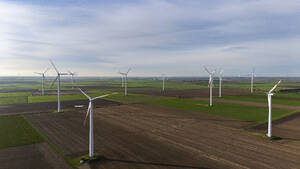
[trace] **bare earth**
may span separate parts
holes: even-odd
[[[23,114],[45,112],[55,112],[53,111],[57,110],[57,102],[43,102],[45,103],[41,103],[21,104],[1,105],[0,106],[0,115]],[[61,104],[62,109],[67,109],[74,108],[75,105],[83,105],[86,107],[88,104],[88,100],[77,100],[75,101],[63,101]],[[94,102],[96,107],[99,107],[111,105],[117,105],[121,104],[116,102],[105,100],[95,100],[95,102]]]
[[[296,139],[285,139],[278,141],[271,141],[246,132],[242,128],[250,124],[246,122],[209,115],[179,110],[171,108],[163,108],[137,104],[135,105],[118,105],[95,109],[95,148],[97,153],[104,156],[106,160],[90,164],[91,168],[123,169],[146,168],[156,169],[167,168],[181,169],[204,168],[218,168],[222,169],[231,168],[254,168],[258,169],[277,168],[300,168],[300,142]],[[37,127],[69,157],[73,158],[88,153],[88,126],[82,125],[86,110],[83,109],[78,111],[68,112],[60,114],[47,113],[37,114],[27,114],[24,116],[28,119]],[[296,131],[298,131],[300,122],[299,117],[295,122],[291,121],[282,127],[287,130],[295,130],[289,125],[297,125]]]
[[[14,147],[3,149],[0,150],[0,168],[3,169],[72,169],[53,149],[46,143],[38,143],[40,144],[35,144],[22,146],[18,147]]]

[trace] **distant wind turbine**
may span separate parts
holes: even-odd
[[[165,73],[163,73],[162,76],[162,83],[163,81],[162,86],[162,90],[164,93],[165,89]]]
[[[223,70],[220,70],[219,75],[219,97],[222,97],[222,80]]]
[[[214,105],[213,104],[212,97],[213,97],[212,93],[213,95],[213,77],[215,73],[215,71],[211,71],[213,72],[209,71],[204,65],[204,69],[206,70],[209,75],[209,82],[208,86],[210,87],[210,106]]]
[[[267,94],[268,98],[269,116],[268,114],[268,131],[267,135],[268,137],[272,137],[272,97],[274,94],[273,92],[282,81],[281,79]]]
[[[37,74],[41,75],[42,79],[41,78],[42,88],[42,95],[44,95],[44,91],[45,81],[45,76],[46,72],[50,69],[48,67],[44,72],[40,73],[39,72],[35,72],[35,74]]]
[[[78,74],[77,73],[69,71],[68,70],[69,74],[70,75],[71,75],[72,89],[74,89],[74,76]]]
[[[124,91],[124,95],[127,96],[127,85],[128,81],[127,83],[128,76],[128,72],[129,73],[131,69],[130,67],[126,73],[118,71],[120,72],[118,73],[122,75],[122,84],[124,84],[124,89],[125,87]]]
[[[255,73],[255,68],[253,68],[253,70],[251,74],[251,90],[250,88],[251,92],[252,93],[253,93],[253,89],[254,85],[253,86]]]
[[[61,112],[60,97],[60,96],[61,80],[60,82],[61,78],[61,75],[68,75],[68,73],[62,73],[58,71],[58,70],[52,61],[51,59],[50,61],[53,67],[57,73],[57,76],[54,81],[53,81],[51,86],[53,86],[56,81],[57,81],[57,88],[58,104],[58,110],[56,111]]]

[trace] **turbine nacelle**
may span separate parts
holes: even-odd
[[[209,74],[209,80],[208,87],[213,86],[213,77],[216,71],[217,70],[209,71],[207,67],[204,66],[205,71]]]
[[[86,116],[84,122],[84,126],[86,123],[87,118],[90,113],[92,106],[92,102],[97,99],[107,97],[107,96],[117,94],[117,92],[111,93],[112,94],[107,94],[100,96],[92,98],[87,94],[83,91],[81,90],[83,89],[78,88],[80,92],[86,96],[89,100],[89,104]]]

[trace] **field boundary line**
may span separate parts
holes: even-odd
[[[238,104],[250,106],[263,107],[268,107],[267,103],[252,102],[248,101],[231,100],[219,99],[214,99],[214,101],[222,103],[227,103]],[[300,106],[293,106],[277,104],[272,104],[272,107],[275,108],[283,109],[294,110],[300,110]],[[193,99],[199,100],[206,101],[210,100],[208,98],[204,98],[203,98],[198,97]]]

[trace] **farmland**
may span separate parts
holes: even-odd
[[[82,166],[93,168],[200,168],[285,168],[297,168],[299,164],[300,127],[299,104],[300,95],[296,93],[280,93],[279,90],[297,88],[297,79],[289,79],[277,90],[273,98],[274,108],[273,107],[274,135],[279,140],[271,140],[265,137],[267,117],[268,117],[265,92],[271,87],[277,79],[259,79],[259,83],[255,85],[255,93],[250,94],[249,89],[248,79],[224,78],[223,98],[218,98],[217,82],[214,91],[214,106],[209,108],[207,82],[207,78],[169,78],[166,82],[166,92],[161,92],[161,80],[150,78],[135,78],[129,79],[128,89],[129,95],[124,97],[119,78],[107,78],[103,79],[89,78],[78,78],[75,85],[85,91],[92,97],[114,92],[119,93],[96,101],[94,118],[95,128],[95,152],[101,156],[101,160]],[[0,161],[7,168],[20,168],[25,161],[23,151],[32,151],[32,160],[38,160],[41,162],[24,165],[25,168],[39,168],[39,166],[46,165],[50,168],[79,168],[79,158],[88,154],[88,125],[83,126],[88,100],[76,89],[72,90],[69,79],[62,79],[62,106],[63,112],[57,114],[57,97],[55,88],[46,87],[45,96],[40,95],[40,81],[34,78],[14,79],[2,79],[0,86],[0,122],[1,130],[0,155],[9,154],[5,160]],[[13,152],[19,152],[19,162],[14,165],[9,165],[8,161],[13,160]],[[58,163],[53,163],[52,158],[56,159]],[[75,109],[74,105],[83,105]],[[37,154],[43,157],[40,161]],[[47,150],[52,153],[46,155]]]

